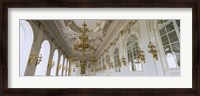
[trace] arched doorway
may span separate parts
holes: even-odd
[[[52,76],[56,76],[56,68],[58,61],[58,50],[55,50],[53,56],[53,60],[52,61],[54,64],[54,66],[52,67],[50,75]]]
[[[62,74],[63,61],[63,55],[61,55],[59,64],[58,65],[58,76],[61,76]]]
[[[42,57],[42,61],[38,63],[37,67],[36,68],[35,75],[38,76],[42,76],[46,75],[47,65],[48,67],[48,62],[50,51],[50,45],[48,41],[46,40],[44,41],[42,42],[44,43],[42,43],[39,55],[39,57]]]
[[[20,20],[20,76],[24,76],[25,71],[28,61],[32,45],[33,41],[33,37],[34,37],[33,31],[31,25],[25,20]]]

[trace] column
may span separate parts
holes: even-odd
[[[35,59],[31,62],[29,63],[28,61],[27,65],[24,76],[34,76],[35,75],[35,71],[37,66],[36,62],[39,55],[40,49],[40,45],[37,44],[39,43],[35,44],[37,43],[33,43],[29,57],[32,55],[33,57],[33,53],[35,55]]]
[[[54,48],[49,48],[51,49],[50,52],[48,64],[47,69],[46,76],[50,76],[51,72],[52,64],[53,58],[53,54],[54,54],[52,49]]]
[[[60,62],[60,59],[61,55],[59,49],[58,52],[59,56],[58,54],[58,60],[56,68],[56,76],[58,76],[58,72],[59,72],[58,66]]]

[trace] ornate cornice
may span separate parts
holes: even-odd
[[[118,36],[117,38],[113,38],[118,35],[119,37],[119,34],[117,34],[127,26],[127,23],[128,25],[130,21],[122,20],[118,20],[120,21],[114,21],[111,25],[108,30],[109,34],[107,34],[107,35],[102,43],[98,49],[95,55],[97,56],[95,57],[99,57],[99,54],[103,52],[102,51],[106,49],[111,43],[111,45],[116,43],[113,42],[113,40],[117,40]]]

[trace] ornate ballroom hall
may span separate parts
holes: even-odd
[[[122,20],[124,19],[117,20],[85,19],[73,19],[69,20],[19,20],[20,42],[20,61],[19,68],[20,72],[19,76],[67,76],[113,76],[111,77],[119,76],[123,77],[128,76],[142,77],[155,76],[181,76],[180,70],[181,66],[180,61],[180,20],[161,20],[141,19],[137,20],[133,19],[129,20]]]

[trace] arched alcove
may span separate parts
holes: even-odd
[[[48,62],[50,51],[50,45],[48,41],[46,40],[45,39],[41,45],[41,47],[40,52],[38,57],[42,57],[40,63],[38,60],[38,62],[35,73],[36,76],[44,76],[46,73]]]
[[[54,52],[52,61],[54,65],[51,69],[51,71],[50,75],[52,76],[56,76],[56,69],[58,61],[58,50],[55,50]]]
[[[127,43],[126,47],[127,46],[128,63],[130,67],[131,71],[142,71],[143,70],[142,67],[141,63],[138,61],[138,48],[139,48],[138,44],[138,40],[136,36],[132,34],[128,37],[127,42]]]
[[[31,25],[29,24],[30,23],[24,20],[20,20],[20,76],[24,76],[25,70],[28,63],[29,55],[30,55],[31,49],[33,42],[34,35],[33,32]]]
[[[63,76],[67,75],[66,74],[66,69],[67,61],[65,57],[64,64],[64,68],[63,66],[64,70],[63,68],[64,72],[63,70]]]
[[[63,61],[63,55],[61,55],[59,64],[58,65],[58,76],[61,76],[62,74]]]

